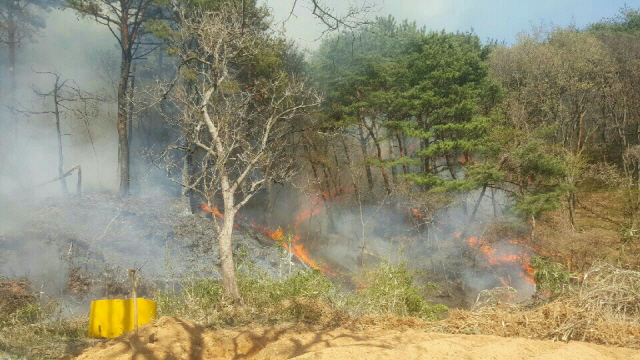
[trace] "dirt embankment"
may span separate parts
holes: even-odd
[[[636,350],[604,346],[580,342],[567,343],[492,336],[439,334],[408,328],[384,329],[379,327],[343,328],[315,331],[298,327],[277,326],[243,330],[210,330],[177,318],[163,317],[154,323],[142,327],[137,336],[131,333],[116,339],[105,341],[85,351],[77,359],[107,360],[141,358],[148,359],[289,359],[293,358],[306,359],[507,359],[640,359],[640,353]]]

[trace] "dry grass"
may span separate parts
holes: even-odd
[[[54,301],[44,301],[35,296],[29,289],[29,281],[17,279],[1,279],[0,284],[0,358],[13,358],[46,359],[59,358],[66,354],[75,354],[94,342],[85,338],[88,324],[88,318],[66,319],[61,317],[59,304]]]
[[[533,246],[539,255],[552,257],[558,261],[569,264],[572,271],[584,274],[595,262],[604,261],[629,269],[640,270],[640,237],[633,238],[625,242],[622,224],[626,223],[623,211],[624,205],[624,198],[616,191],[599,192],[581,193],[579,202],[588,207],[589,211],[581,207],[576,208],[575,221],[576,225],[575,229],[570,225],[567,208],[544,214],[537,222]]]
[[[619,269],[605,263],[596,263],[585,275],[585,280],[577,287],[550,303],[534,308],[499,303],[493,306],[478,307],[476,311],[455,310],[451,312],[450,317],[442,321],[428,324],[428,330],[450,333],[479,334],[568,341],[577,340],[609,345],[640,348],[640,272]]]
[[[95,340],[86,338],[88,323],[88,318],[79,318],[77,319],[61,319],[33,324],[15,324],[0,328],[0,358],[14,358],[41,359],[58,359],[65,355],[78,354],[85,348],[95,344]]]

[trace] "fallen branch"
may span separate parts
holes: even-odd
[[[21,193],[30,190],[38,188],[63,179],[69,176],[76,170],[78,171],[77,191],[77,195],[80,197],[81,193],[82,173],[80,165],[77,165],[72,168],[60,176],[46,182],[30,187],[12,192],[11,194]]]

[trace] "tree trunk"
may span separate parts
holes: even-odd
[[[390,137],[388,140],[389,153],[389,157],[393,160],[391,161],[396,160],[395,153],[392,140]],[[397,170],[395,165],[390,167],[392,176],[393,183],[397,183]]]
[[[346,142],[343,135],[340,136],[346,158],[347,159],[348,169],[350,176],[352,186],[357,199],[360,200],[360,192],[355,180],[355,178],[352,169],[352,165],[351,158],[349,154],[349,150]]]
[[[400,155],[400,158],[404,158],[406,153],[406,152],[403,140],[402,134],[400,131],[396,131],[396,137],[398,142],[398,146]],[[402,168],[403,174],[407,174],[408,170],[407,169],[407,165],[403,163]]]
[[[194,191],[190,188],[195,184],[192,183],[193,165],[192,155],[191,151],[187,149],[183,158],[182,181],[183,185],[182,194],[182,198],[184,203],[185,213],[189,213],[194,214],[196,210],[195,197]]]
[[[133,62],[131,68],[131,74],[130,78],[131,78],[130,84],[129,95],[129,102],[128,119],[127,117],[128,123],[128,140],[129,148],[133,147],[132,146],[133,127],[134,99],[135,84],[136,62]]]
[[[475,205],[471,215],[468,221],[468,222],[467,226],[471,225],[475,219],[476,214],[483,199],[485,194],[486,190],[488,184],[485,184],[483,187],[481,192]]]
[[[127,94],[129,73],[131,64],[131,60],[129,54],[123,54],[118,91],[118,119],[117,123],[119,147],[118,158],[120,181],[120,192],[121,196],[128,196],[130,188],[130,166],[129,143],[127,127],[127,110],[128,98]]]
[[[365,170],[368,183],[368,187],[370,191],[372,190],[374,185],[373,183],[373,179],[371,167],[367,162],[368,157],[367,146],[367,142],[360,124],[358,128],[359,130],[359,137],[361,150],[365,164]]]
[[[379,168],[380,168],[384,183],[387,194],[391,194],[391,189],[387,174],[385,169],[382,165],[383,160],[381,147],[373,130],[373,126],[368,126],[364,124],[365,128],[368,130],[369,134],[375,145],[377,150],[377,158],[381,164]]]
[[[7,33],[8,57],[7,71],[9,78],[9,91],[11,102],[12,104],[15,100],[16,86],[16,52],[17,44],[16,33],[17,25],[14,13],[14,1],[9,1],[8,6]]]
[[[222,274],[223,289],[225,298],[235,303],[241,300],[238,286],[235,266],[233,256],[232,237],[235,214],[234,205],[234,196],[229,188],[228,181],[223,179],[222,191],[224,206],[224,216],[222,228],[218,237],[218,241]]]
[[[576,154],[579,154],[582,149],[583,145],[583,136],[584,118],[586,111],[586,110],[581,109],[578,119],[578,138],[577,145]]]
[[[68,190],[66,180],[64,176],[63,165],[63,155],[62,134],[60,124],[60,116],[58,102],[59,102],[58,95],[59,86],[58,83],[58,79],[56,78],[55,86],[53,94],[54,98],[54,111],[56,122],[57,137],[58,149],[58,174],[61,178],[61,181],[63,194],[68,194]]]

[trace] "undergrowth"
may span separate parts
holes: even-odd
[[[402,264],[398,266],[383,264],[378,267],[366,270],[357,278],[357,292],[349,293],[340,289],[318,271],[301,271],[281,280],[272,278],[265,274],[253,271],[239,273],[238,281],[243,303],[239,306],[232,306],[224,301],[222,294],[222,285],[219,280],[207,279],[191,279],[184,282],[182,292],[166,291],[157,291],[154,298],[158,304],[159,316],[165,315],[178,316],[197,322],[216,326],[243,325],[255,323],[270,324],[283,321],[302,322],[326,326],[336,324],[352,315],[375,314],[393,314],[399,316],[412,316],[430,320],[438,318],[440,314],[448,309],[442,305],[431,305],[420,294],[424,289],[414,285],[413,274]]]
[[[158,306],[158,316],[177,316],[200,324],[218,327],[241,326],[260,324],[266,325],[287,322],[301,323],[326,327],[337,326],[361,315],[383,315],[410,316],[426,319],[435,319],[448,308],[441,305],[432,305],[422,297],[430,287],[415,286],[413,274],[404,264],[398,266],[384,264],[364,271],[355,279],[357,290],[352,292],[342,289],[333,283],[319,271],[300,271],[280,280],[249,266],[239,269],[238,280],[243,302],[239,304],[230,304],[224,300],[221,280],[190,277],[183,281],[180,290],[156,290],[153,297]],[[97,341],[87,338],[88,318],[84,317],[68,319],[62,316],[60,304],[54,301],[44,302],[35,298],[7,311],[0,310],[0,357],[38,359],[59,358],[64,355],[77,354],[84,348]]]
[[[399,316],[411,316],[429,320],[435,320],[444,312],[448,310],[446,306],[439,304],[431,304],[427,302],[421,293],[434,289],[434,285],[419,287],[414,284],[414,275],[402,262],[399,266],[383,263],[377,267],[366,270],[357,277],[357,286],[359,290],[354,295],[347,297],[347,303],[351,311],[360,315],[365,314],[393,314]]]
[[[77,354],[84,348],[93,342],[86,338],[88,323],[88,318],[84,317],[66,319],[61,316],[59,303],[52,301],[42,304],[38,302],[27,303],[11,312],[7,312],[0,309],[0,358],[12,359],[16,358],[37,359],[57,359],[64,355]]]
[[[534,270],[535,268],[534,280],[538,290],[548,294],[552,297],[556,297],[562,294],[570,284],[570,281],[576,276],[569,271],[565,265],[545,258],[536,256],[532,258],[531,265]]]

